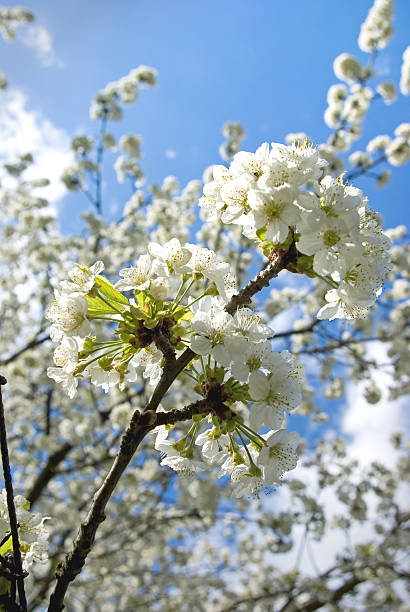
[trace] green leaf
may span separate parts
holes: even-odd
[[[95,284],[98,289],[103,295],[109,299],[121,304],[128,306],[129,303],[127,299],[123,294],[116,290],[114,286],[105,278],[99,275],[95,278]]]
[[[266,238],[266,226],[265,226],[261,228],[260,227],[257,231],[256,229],[256,234],[260,239],[260,240],[264,241]]]
[[[140,292],[135,291],[135,297],[140,308],[144,308],[146,301],[146,293],[143,291],[138,291]]]
[[[12,538],[10,533],[10,536],[6,541],[0,548],[0,555],[4,556],[7,552],[11,552],[13,551]]]
[[[193,313],[189,310],[183,307],[182,308],[178,308],[172,315],[175,320],[177,321],[181,319],[181,320],[190,321],[193,317]]]
[[[118,314],[118,308],[111,307],[99,297],[94,297],[89,295],[85,295],[89,305],[88,311],[88,315],[95,316],[107,314]]]

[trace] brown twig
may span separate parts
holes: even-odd
[[[4,408],[3,404],[1,386],[7,384],[7,380],[4,376],[0,376],[0,441],[3,470],[7,499],[7,504],[10,523],[10,528],[12,540],[13,550],[14,570],[17,577],[16,579],[20,605],[23,612],[27,612],[27,604],[24,585],[24,578],[18,531],[18,527],[16,511],[14,503],[14,497],[8,450]]]
[[[45,488],[56,473],[59,465],[62,462],[73,447],[70,443],[66,442],[52,454],[49,457],[47,463],[37,477],[34,483],[26,496],[32,505],[37,501]]]
[[[23,347],[5,359],[0,360],[0,366],[4,366],[7,365],[13,361],[26,351],[39,345],[50,339],[49,335],[39,338],[39,332],[34,338]]]

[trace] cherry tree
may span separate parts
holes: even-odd
[[[331,132],[324,144],[303,133],[288,134],[286,143],[263,143],[253,152],[243,151],[244,127],[234,121],[223,125],[222,161],[205,170],[202,178],[181,187],[174,176],[148,187],[141,165],[142,139],[137,134],[112,135],[127,106],[158,81],[155,68],[140,66],[96,94],[89,109],[98,135],[81,134],[72,139],[73,162],[61,176],[65,186],[90,206],[83,215],[86,233],[62,234],[54,210],[36,192],[48,178],[25,179],[34,159],[26,153],[4,165],[7,180],[1,191],[1,386],[0,433],[5,485],[0,501],[0,609],[13,610],[226,610],[405,609],[405,537],[410,514],[403,507],[403,483],[408,473],[402,432],[391,435],[394,466],[375,462],[365,468],[349,454],[348,442],[330,432],[309,446],[291,426],[295,413],[314,424],[327,421],[327,405],[343,395],[351,381],[362,388],[370,409],[387,395],[391,401],[409,393],[409,250],[405,226],[383,230],[381,218],[359,185],[363,174],[373,178],[380,188],[387,186],[391,168],[410,160],[410,123],[400,123],[392,135],[374,135],[364,151],[353,150],[372,103],[392,104],[398,94],[395,84],[377,77],[377,58],[393,34],[393,0],[376,0],[359,33],[358,46],[370,56],[366,66],[345,52],[333,61],[337,83],[329,88],[324,119]],[[128,181],[133,192],[115,223],[104,218],[103,169],[112,162],[119,182]],[[0,28],[9,41],[18,26],[35,18],[28,10],[0,8]],[[317,562],[313,548],[337,536],[338,546],[326,568]],[[410,94],[409,47],[404,51],[399,95]],[[275,320],[288,314],[289,328],[275,334]],[[375,359],[371,346],[377,346],[384,360]],[[267,502],[277,498],[275,511]]]

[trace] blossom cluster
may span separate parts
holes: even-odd
[[[318,150],[306,142],[296,142],[289,146],[273,143],[271,149],[266,142],[254,153],[244,152],[237,153],[229,167],[213,166],[213,180],[204,186],[204,194],[199,203],[206,219],[220,218],[223,223],[240,225],[245,236],[261,243],[264,253],[276,248],[288,249],[293,240],[298,253],[297,271],[321,278],[330,286],[326,296],[327,303],[318,313],[319,318],[348,318],[363,317],[380,293],[385,278],[390,268],[388,252],[390,241],[383,233],[379,216],[369,208],[361,190],[329,176],[323,176],[327,162],[320,157]]]
[[[204,308],[196,313],[191,325],[199,335],[191,341],[191,349],[209,360],[201,375],[193,368],[198,377],[198,391],[211,399],[215,393],[222,404],[222,412],[211,412],[207,420],[211,426],[200,433],[200,425],[205,419],[195,420],[188,433],[178,440],[169,439],[170,430],[164,426],[158,428],[155,448],[166,454],[161,463],[185,475],[203,471],[204,465],[197,457],[196,446],[200,447],[203,461],[218,467],[220,476],[229,476],[233,486],[233,495],[237,497],[248,494],[257,495],[260,486],[277,484],[284,473],[297,467],[299,436],[294,432],[288,433],[285,428],[287,412],[296,408],[302,400],[302,370],[287,351],[273,352],[267,337],[273,333],[268,327],[262,324],[248,308],[241,309],[232,317],[226,313],[214,313],[215,304],[209,302],[218,298],[210,298]]]
[[[245,133],[243,128],[241,124],[237,122],[226,122],[222,128],[222,134],[227,140],[220,146],[219,151],[220,156],[226,161],[232,159],[235,154],[240,150],[241,141],[245,138]]]
[[[44,563],[48,557],[48,531],[44,524],[48,517],[42,517],[40,513],[34,513],[30,512],[30,502],[20,495],[16,495],[14,501],[17,518],[19,539],[23,562],[23,567],[26,571],[34,562],[40,562]],[[9,523],[9,519],[6,490],[3,489],[0,496],[0,536],[2,543],[0,550],[0,554],[4,556],[13,550],[12,541]]]
[[[347,151],[354,141],[360,137],[362,132],[361,124],[367,113],[371,102],[376,95],[372,88],[364,85],[369,75],[367,67],[363,67],[354,57],[346,53],[342,53],[335,60],[333,66],[335,76],[343,82],[330,86],[327,95],[327,107],[324,113],[324,121],[331,128],[335,128],[335,132],[328,141],[334,149],[341,151]],[[391,103],[395,98],[396,93],[393,85],[393,92],[390,83],[381,83],[378,88],[379,95],[383,97],[387,103]]]
[[[138,96],[140,88],[146,86],[153,86],[156,84],[157,72],[155,69],[144,65],[141,65],[131,71],[128,75],[114,82],[109,83],[104,89],[97,93],[93,100],[90,110],[90,116],[92,119],[103,118],[113,120],[120,120],[122,117],[122,110],[119,104],[119,100],[124,104],[129,104],[135,101]]]
[[[17,27],[32,22],[34,19],[34,14],[25,8],[19,6],[15,7],[10,7],[0,6],[0,32],[6,42],[14,41]]]
[[[196,419],[188,435],[175,443],[167,439],[168,429],[162,435],[163,444],[157,449],[168,453],[164,463],[179,471],[192,472],[204,464],[195,460],[192,451],[194,443],[200,444],[206,461],[222,461],[221,472],[232,477],[238,493],[256,492],[261,485],[276,482],[284,472],[296,466],[296,437],[284,430],[285,412],[295,409],[301,400],[302,373],[288,352],[274,353],[269,340],[274,333],[251,308],[239,307],[232,315],[224,308],[236,291],[236,284],[228,263],[223,261],[211,250],[188,243],[183,246],[176,238],[163,245],[151,242],[146,253],[139,256],[134,266],[120,270],[121,279],[114,286],[100,274],[105,266],[100,261],[89,268],[79,265],[69,272],[69,280],[60,282],[55,292],[55,301],[45,313],[51,324],[50,333],[52,340],[58,344],[54,352],[55,367],[48,367],[47,375],[61,384],[71,398],[75,395],[79,378],[90,377],[92,383],[106,392],[116,384],[121,388],[136,381],[141,371],[141,384],[157,385],[167,364],[189,347],[195,356],[180,375],[195,380],[194,391],[207,400],[204,410]],[[117,339],[97,339],[98,330],[93,330],[92,325],[97,325],[106,320],[110,331]],[[207,418],[207,413],[214,426],[196,438],[199,423]],[[127,299],[122,292],[134,291],[134,297]],[[270,429],[268,433],[258,433],[262,427]]]
[[[395,128],[393,138],[386,134],[381,134],[371,139],[366,146],[366,151],[356,151],[349,156],[349,162],[353,168],[360,168],[365,172],[381,161],[385,159],[393,166],[399,166],[408,162],[410,158],[410,123],[401,123]],[[384,168],[377,176],[377,181],[376,185],[378,188],[383,187],[389,182],[391,172],[389,168]]]
[[[139,256],[134,266],[120,270],[121,279],[114,286],[100,275],[105,265],[100,261],[89,267],[77,266],[69,272],[70,281],[61,281],[55,292],[55,301],[46,312],[46,317],[51,323],[50,333],[53,341],[60,344],[54,351],[55,367],[49,368],[48,375],[62,383],[70,397],[74,397],[79,377],[90,376],[93,384],[100,386],[107,392],[110,387],[118,385],[122,388],[125,384],[137,380],[136,367],[144,367],[144,378],[148,378],[151,384],[158,382],[162,372],[161,363],[163,356],[158,346],[163,338],[174,349],[184,349],[190,342],[188,323],[193,314],[189,308],[209,291],[219,295],[223,305],[235,292],[235,284],[230,272],[230,266],[208,249],[189,244],[182,247],[178,239],[173,239],[163,246],[153,242],[149,244],[148,252]],[[98,342],[90,323],[94,322],[105,321],[111,324],[116,323],[119,327],[113,331],[118,339]],[[192,293],[197,293],[202,283],[202,293],[200,297],[192,295],[191,303],[185,306],[182,302]],[[135,297],[128,300],[121,292],[135,290]]]
[[[366,52],[371,52],[385,48],[387,44],[394,32],[392,25],[394,4],[393,0],[375,0],[370,10],[366,19],[362,25],[358,41],[360,49]]]

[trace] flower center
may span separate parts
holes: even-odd
[[[282,215],[283,210],[285,206],[285,204],[281,202],[279,202],[271,201],[267,206],[265,210],[265,214],[266,222],[269,222],[269,220],[276,219],[280,219]]]
[[[209,338],[213,346],[214,346],[223,342],[225,334],[223,330],[213,330],[210,335]]]
[[[339,242],[340,238],[340,235],[336,232],[332,230],[328,230],[328,231],[322,233],[323,243],[324,241],[325,246],[331,247],[335,245]]]
[[[254,371],[257,370],[261,366],[261,362],[260,358],[254,355],[247,360],[247,365],[250,371]]]

